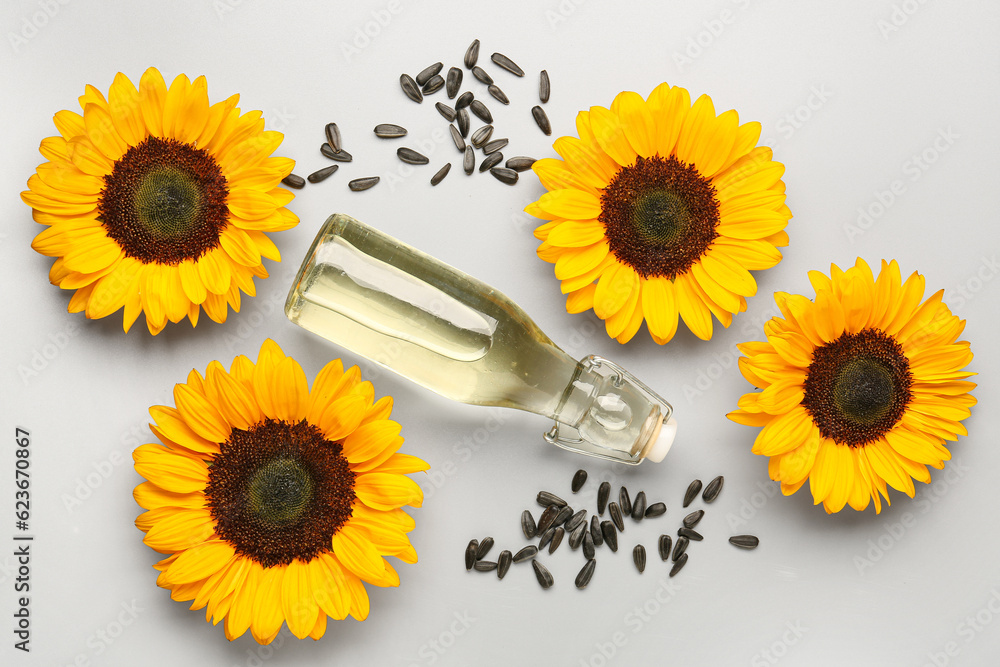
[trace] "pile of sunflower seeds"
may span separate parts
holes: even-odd
[[[595,573],[597,549],[605,545],[614,553],[618,550],[619,534],[626,530],[625,517],[629,517],[635,522],[657,518],[667,513],[666,505],[662,502],[647,503],[646,492],[640,491],[632,498],[627,488],[622,486],[616,499],[609,502],[612,488],[606,480],[600,484],[597,494],[597,511],[588,522],[586,509],[575,510],[563,499],[548,491],[539,491],[535,500],[543,509],[537,521],[530,510],[524,510],[519,521],[526,540],[538,539],[538,543],[525,546],[514,554],[509,550],[501,551],[496,561],[484,560],[494,544],[494,538],[472,539],[465,550],[465,563],[467,571],[496,572],[499,579],[503,579],[512,564],[531,561],[536,578],[543,590],[554,586],[554,576],[536,557],[546,546],[549,554],[555,553],[567,535],[570,549],[581,549],[586,561],[574,581],[576,588],[585,589]],[[670,533],[660,534],[657,544],[657,551],[662,561],[671,563],[669,577],[675,576],[687,564],[689,542],[704,540],[703,536],[694,529],[706,513],[702,508],[686,515],[676,533],[676,542]],[[687,508],[700,494],[704,503],[713,503],[722,491],[724,477],[718,476],[702,489],[702,480],[693,480],[684,494],[683,507]],[[730,544],[743,549],[755,549],[760,540],[754,535],[737,535],[729,538]],[[637,543],[632,552],[634,566],[641,574],[646,569],[646,547]],[[588,475],[583,469],[576,471],[571,484],[572,493],[577,493],[585,485]],[[601,520],[607,510],[610,520]]]
[[[495,128],[492,113],[483,101],[470,89],[459,95],[464,77],[461,67],[452,67],[443,76],[444,63],[439,61],[423,69],[414,77],[405,73],[399,77],[401,91],[413,102],[422,103],[424,98],[444,89],[449,100],[457,98],[453,106],[438,101],[434,107],[449,124],[449,133],[461,157],[462,168],[467,175],[474,173],[476,166],[476,149],[484,154],[478,169],[480,173],[489,172],[499,181],[508,185],[517,184],[520,173],[531,168],[535,158],[523,156],[510,157],[501,167],[505,155],[500,151],[508,146],[509,138],[492,138]],[[478,65],[480,42],[477,38],[467,49],[463,59],[464,65],[492,98],[504,105],[510,105],[510,100],[488,72]],[[336,123],[328,123],[325,128],[326,142],[320,146],[321,155],[336,162],[352,162],[353,156],[343,149],[341,133]],[[281,182],[290,188],[301,189],[307,182],[320,183],[338,170],[336,163],[316,171],[304,179],[296,174],[290,174]],[[517,77],[525,76],[524,70],[506,55],[496,52],[489,58],[497,67]],[[406,127],[383,122],[374,128],[375,136],[384,139],[398,139],[407,136]],[[412,165],[428,165],[430,159],[407,146],[397,149],[397,156],[402,162]],[[531,107],[531,115],[542,132],[551,136],[551,124],[541,105]],[[378,175],[351,180],[347,186],[352,191],[368,190],[380,181]],[[539,102],[547,104],[550,94],[550,81],[546,69],[539,73]],[[451,162],[440,167],[429,180],[432,186],[439,184],[450,172]],[[471,121],[470,112],[485,124],[470,135]]]

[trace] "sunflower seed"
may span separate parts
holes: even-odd
[[[424,100],[418,85],[410,75],[406,74],[402,74],[400,77],[400,85],[404,93],[408,97],[415,102],[420,103]]]
[[[646,507],[646,497],[645,493],[641,491],[636,496],[633,502],[631,516],[633,520],[640,521],[644,518]]]
[[[619,532],[624,532],[624,523],[622,513],[617,502],[612,501],[609,505],[609,512],[611,519]]]
[[[480,166],[479,171],[482,172],[493,169],[495,167],[503,160],[503,155],[501,152],[497,152],[486,157]]]
[[[344,150],[337,152],[333,151],[329,144],[325,143],[321,145],[320,152],[326,157],[332,160],[340,162],[350,162],[353,160],[353,156],[348,152]]]
[[[330,165],[330,166],[320,169],[307,176],[307,180],[311,183],[317,183],[321,182],[338,170],[339,165]]]
[[[549,544],[548,551],[550,555],[559,547],[565,534],[564,528],[560,526],[554,529],[554,533]]]
[[[571,532],[568,542],[571,549],[575,550],[580,547],[580,546],[584,540],[584,536],[588,534],[587,526],[586,523],[582,522]]]
[[[504,550],[499,554],[498,561],[498,567],[497,571],[499,579],[503,579],[509,569],[512,562],[512,553],[508,550]]]
[[[488,553],[494,544],[494,539],[491,537],[486,537],[480,543],[477,552],[476,556],[477,560],[484,558]]]
[[[533,516],[529,510],[524,510],[521,517],[521,525],[523,533],[527,539],[533,539],[537,534],[537,527]]]
[[[479,543],[477,539],[472,539],[467,546],[465,553],[465,564],[467,570],[471,570],[475,564],[476,560],[476,555],[478,551]]]
[[[433,77],[439,74],[443,67],[443,62],[438,62],[431,65],[420,71],[415,78],[416,83],[421,86],[423,86]]]
[[[349,189],[357,192],[369,189],[378,183],[381,178],[376,176],[374,177],[366,177],[352,180],[348,184]]]
[[[737,535],[729,538],[729,542],[733,545],[743,549],[755,549],[759,544],[759,538],[752,535]]]
[[[556,516],[552,523],[552,526],[560,526],[564,524],[574,513],[573,508],[568,506],[560,508],[559,512]]]
[[[579,589],[583,589],[590,583],[596,566],[596,560],[592,557],[590,557],[575,579],[575,586]]]
[[[456,126],[449,124],[449,130],[455,146],[460,153],[464,153],[466,143],[464,139]]]
[[[465,153],[463,160],[463,168],[467,175],[472,174],[475,166],[475,160],[474,149],[470,146],[466,146]]]
[[[604,481],[599,486],[597,498],[597,509],[599,515],[603,516],[611,490],[610,482]]]
[[[293,173],[289,173],[286,177],[281,180],[281,183],[289,187],[296,189],[302,189],[306,183],[305,179]]]
[[[416,165],[424,165],[429,163],[429,158],[418,152],[407,147],[400,147],[397,151],[398,158],[405,163]]]
[[[538,504],[544,507],[547,507],[551,505],[555,505],[561,508],[567,505],[566,501],[551,493],[546,491],[539,491],[536,497]]]
[[[493,80],[491,76],[480,67],[476,66],[472,68],[472,73],[475,78],[488,86],[493,84]]]
[[[537,106],[532,107],[531,112],[534,119],[539,128],[547,135],[551,135],[551,125],[546,113],[541,107],[536,105]]]
[[[705,489],[702,497],[704,502],[709,503],[713,502],[719,495],[722,489],[724,481],[724,477],[720,475],[709,482]]]
[[[610,521],[603,521],[601,524],[601,529],[604,540],[608,546],[613,552],[617,552],[618,548],[617,533],[614,524]]]
[[[470,106],[474,99],[474,95],[471,91],[467,91],[459,96],[456,102],[455,106],[456,110],[464,108]]]
[[[542,103],[547,103],[550,95],[550,82],[548,74],[546,70],[542,70],[540,73],[539,86],[539,98]]]
[[[646,551],[643,545],[639,544],[634,547],[633,552],[633,560],[636,567],[640,573],[644,572],[646,561]]]
[[[431,185],[435,186],[441,182],[448,174],[450,171],[451,163],[447,163],[436,172],[432,177],[430,181]]]
[[[374,133],[381,138],[397,138],[406,136],[407,130],[401,126],[393,124],[379,124],[374,129]]]
[[[449,99],[453,99],[457,94],[461,86],[463,78],[463,72],[460,68],[454,67],[450,67],[446,80],[446,92]]]
[[[571,484],[572,493],[577,493],[583,486],[587,480],[588,474],[586,470],[580,469],[574,474]],[[524,158],[512,158],[506,162],[507,168],[512,168],[510,164],[512,160],[521,159],[526,159]]]
[[[604,541],[603,534],[601,528],[601,523],[597,515],[593,515],[591,520],[590,529],[591,536],[596,547],[602,546]]]
[[[435,93],[443,88],[445,84],[444,78],[439,75],[434,75],[423,87],[421,92],[425,95],[430,95]]]
[[[451,107],[441,102],[435,103],[435,107],[442,116],[449,122],[455,121],[456,117],[456,111]]]
[[[500,102],[505,105],[509,105],[510,102],[509,99],[503,91],[495,84],[488,85],[488,91],[494,98]]]
[[[658,540],[658,551],[662,561],[666,561],[671,558],[672,537],[667,534],[661,534]]]
[[[698,495],[702,488],[702,483],[700,479],[696,479],[691,482],[684,495],[683,507],[685,508],[689,506]]]
[[[684,566],[688,560],[688,554],[683,553],[674,563],[670,571],[669,576],[672,577],[676,575]]]
[[[528,545],[517,552],[512,559],[513,563],[520,563],[533,558],[537,555],[538,551],[537,547],[533,545]]]
[[[535,531],[536,536],[541,535],[552,526],[554,519],[559,513],[561,509],[559,506],[551,505],[542,512]],[[470,150],[468,147],[466,151]]]
[[[537,560],[532,560],[532,564],[536,577],[536,578],[543,589],[548,589],[555,583],[552,576],[548,569]]]
[[[497,562],[493,561],[487,561],[481,560],[474,563],[474,568],[476,571],[487,572],[491,571],[496,570],[498,566]]]
[[[484,154],[488,155],[497,152],[506,146],[510,141],[506,138],[492,140],[482,147]],[[516,171],[515,173],[515,181],[516,179]]]
[[[584,533],[583,542],[583,554],[588,559],[595,558],[596,550],[593,538],[590,531],[586,530]]]
[[[622,486],[620,489],[618,505],[621,510],[623,515],[630,515],[632,511],[632,505],[629,493],[626,487]]]
[[[665,504],[661,502],[658,502],[648,506],[645,512],[645,518],[652,518],[660,516],[666,513],[666,508]]]
[[[689,544],[689,539],[682,536],[676,540],[671,556],[672,561],[677,561],[685,552]]]
[[[513,185],[517,183],[518,179],[518,174],[512,170],[500,167],[494,167],[490,169],[490,173],[501,182],[508,185]],[[500,155],[502,160],[502,153],[494,153],[494,155]]]
[[[479,148],[486,144],[489,140],[494,130],[493,125],[485,125],[473,133],[470,140],[474,147]]]
[[[480,45],[480,41],[477,39],[471,43],[466,52],[464,58],[464,63],[465,67],[470,69],[474,67],[476,64],[478,57]]]
[[[536,159],[522,156],[519,156],[508,159],[504,166],[517,172],[522,172],[531,168],[536,161]],[[586,479],[586,471],[579,471],[584,473],[584,482]],[[581,482],[581,487],[583,483]]]
[[[578,526],[585,525],[586,510],[581,509],[570,517],[565,523],[565,529],[570,532],[575,531]]]
[[[553,538],[555,534],[556,529],[551,527],[541,534],[538,546],[537,548],[540,550],[545,548],[549,544]]]
[[[457,125],[463,137],[467,137],[469,133],[471,120],[470,119],[469,113],[467,108],[461,108],[456,112],[457,116]]]
[[[493,119],[492,115],[487,107],[479,100],[472,100],[470,105],[470,110],[485,123],[492,123]]]
[[[704,515],[704,510],[699,509],[685,516],[682,522],[685,528],[691,529],[695,527]]]
[[[685,527],[681,527],[678,531],[678,535],[689,539],[693,541],[701,541],[705,538],[701,534],[694,530],[690,528]]]
[[[325,127],[325,133],[328,143],[335,152],[339,152],[343,149],[341,135],[338,127],[336,123],[328,123]]]
[[[493,53],[491,56],[491,60],[500,67],[505,70],[506,70],[519,77],[524,77],[524,71],[508,57],[500,53]]]

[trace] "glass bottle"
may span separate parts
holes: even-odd
[[[289,320],[448,398],[470,404],[516,408],[555,419],[554,427],[543,436],[548,442],[573,451],[628,464],[663,460],[677,430],[670,404],[618,365],[593,354],[577,362],[554,344],[516,304],[494,288],[426,254],[345,215],[335,214],[324,223],[300,268],[284,307]]]

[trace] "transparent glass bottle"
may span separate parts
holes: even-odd
[[[677,431],[670,404],[618,365],[593,355],[577,362],[554,344],[514,302],[495,289],[434,258],[345,215],[335,214],[324,223],[300,268],[284,307],[289,320],[448,398],[470,404],[516,408],[555,419],[555,425],[544,436],[547,441],[573,451],[630,464],[663,459]]]

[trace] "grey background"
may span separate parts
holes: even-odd
[[[997,208],[998,5],[985,2],[727,0],[645,3],[576,0],[492,3],[392,1],[324,3],[217,0],[162,3],[6,1],[0,9],[4,152],[0,167],[0,284],[4,285],[0,411],[2,544],[12,544],[13,428],[30,428],[33,440],[33,651],[28,658],[11,648],[12,549],[0,545],[0,663],[7,665],[425,665],[514,664],[583,665],[986,665],[1000,656],[1000,575],[996,513],[996,401]],[[154,555],[134,528],[132,448],[149,440],[147,407],[171,401],[172,385],[211,360],[256,353],[267,336],[301,361],[310,378],[333,356],[360,364],[380,395],[393,394],[409,451],[433,465],[412,537],[421,562],[400,566],[401,588],[371,590],[372,612],[367,622],[332,622],[319,643],[282,634],[279,645],[260,649],[247,635],[234,642],[155,586]],[[573,133],[576,110],[609,103],[621,89],[647,93],[663,80],[712,96],[718,111],[736,107],[743,120],[757,119],[786,170],[791,242],[779,267],[757,275],[759,291],[746,312],[706,344],[684,331],[665,348],[651,343],[644,329],[625,347],[607,338],[594,314],[567,315],[551,266],[534,257],[533,221],[521,209],[544,191],[530,173],[511,189],[484,175],[465,176],[433,105],[444,92],[417,106],[402,97],[396,78],[438,60],[457,65],[472,38],[483,40],[481,59],[513,101],[509,108],[492,103],[499,135],[512,138],[507,155],[552,156],[553,137]],[[87,82],[106,92],[117,70],[136,81],[148,65],[158,66],[168,82],[179,72],[208,77],[212,102],[239,91],[243,110],[262,109],[270,127],[287,135],[278,153],[298,159],[300,175],[326,165],[317,152],[325,122],[337,120],[355,160],[324,184],[306,187],[291,204],[303,223],[274,236],[285,258],[226,324],[174,325],[153,339],[140,323],[126,337],[117,315],[94,322],[65,312],[70,294],[47,284],[50,260],[32,252],[28,244],[39,229],[17,195],[41,159],[36,145],[54,132],[51,115],[72,108]],[[895,257],[906,274],[918,269],[968,323],[980,401],[947,467],[911,501],[895,491],[886,510],[825,516],[806,491],[785,499],[767,479],[766,460],[749,453],[755,432],[723,417],[749,387],[734,368],[735,343],[760,338],[777,290],[809,293],[807,270],[849,265],[859,254],[870,262]],[[554,340],[576,357],[593,352],[615,359],[673,401],[682,430],[665,463],[626,470],[565,453],[542,443],[544,419],[453,404],[291,326],[279,311],[293,274],[321,221],[336,211],[348,213],[495,285],[519,303]],[[517,517],[541,487],[568,496],[572,472],[583,465],[592,479],[573,503],[591,508],[598,480],[607,479],[668,503],[667,517],[627,529],[618,555],[602,549],[592,585],[581,593],[571,583],[584,560],[565,546],[546,560],[558,583],[540,591],[527,565],[515,566],[505,580],[463,571],[461,554],[468,539],[493,534],[500,548],[522,546]],[[677,529],[686,483],[725,473],[727,487],[701,524],[706,541],[692,546],[688,567],[672,581],[655,555],[656,536]],[[406,124],[433,164],[406,174],[389,144],[370,134],[379,121]],[[552,139],[542,135],[529,119],[541,67],[552,76]],[[505,51],[529,73],[518,80],[487,63],[492,51]],[[726,545],[728,534],[760,534],[761,548],[748,554]],[[376,173],[384,179],[372,192],[349,193],[346,180]],[[628,553],[640,541],[651,554],[645,575],[636,574]],[[435,189],[426,181],[446,159],[457,168]],[[50,356],[36,376],[20,376],[36,353]],[[877,213],[867,228],[858,227],[859,209]]]

